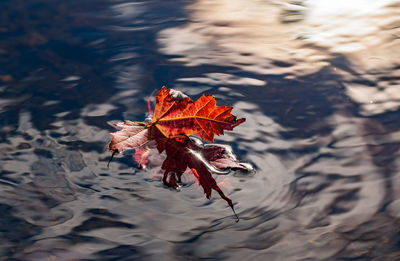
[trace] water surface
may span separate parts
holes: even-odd
[[[0,257],[11,260],[194,260],[200,259],[253,260],[397,260],[400,256],[400,192],[399,188],[400,108],[400,2],[391,0],[379,1],[263,1],[227,0],[165,1],[87,0],[79,1],[18,0],[0,2],[0,211]],[[214,193],[211,200],[206,199],[200,187],[190,182],[178,192],[165,188],[152,170],[139,170],[129,153],[118,156],[107,169],[109,133],[113,129],[106,122],[114,120],[145,120],[148,96],[163,85],[180,90],[196,99],[201,93],[214,93],[219,103],[234,106],[234,114],[247,119],[245,124],[217,139],[219,143],[231,145],[241,161],[251,162],[257,170],[255,176],[236,173],[218,178],[242,220],[236,223],[229,206]]]

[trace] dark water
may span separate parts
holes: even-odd
[[[251,260],[400,260],[400,122],[400,1],[256,1],[234,0],[160,1],[86,0],[76,1],[26,0],[2,0],[0,4],[0,225],[0,260],[193,260],[202,259]],[[236,223],[229,206],[216,195],[208,201],[196,184],[184,186],[179,193],[164,188],[159,180],[153,178],[151,171],[139,170],[129,154],[117,157],[107,170],[110,120],[144,120],[149,94],[163,85],[177,89],[195,97],[204,92],[214,94],[221,103],[234,106],[236,115],[247,118],[246,123],[216,141],[231,144],[241,160],[252,163],[257,169],[257,174],[247,176],[236,173],[219,178],[224,190],[234,202],[241,221]]]

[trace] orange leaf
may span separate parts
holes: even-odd
[[[231,130],[236,126],[244,122],[246,120],[242,118],[237,119],[235,115],[231,115],[232,107],[228,106],[216,106],[216,101],[214,97],[210,95],[202,95],[197,101],[192,101],[187,96],[185,99],[181,100],[174,99],[170,93],[170,89],[163,87],[158,94],[156,98],[156,104],[152,121],[148,125],[148,127],[158,129],[165,137],[170,138],[195,134],[208,141],[213,142],[214,135],[222,135],[224,130]]]

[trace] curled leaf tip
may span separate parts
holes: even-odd
[[[236,223],[238,223],[240,219],[239,218],[236,212],[235,211],[233,206],[231,206],[233,212],[236,218]]]

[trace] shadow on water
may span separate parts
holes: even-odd
[[[31,0],[27,1],[4,1],[0,3],[0,180],[1,240],[0,255],[9,259],[24,260],[69,259],[100,260],[179,260],[207,258],[239,260],[396,260],[400,254],[398,229],[400,213],[398,163],[400,140],[398,118],[400,102],[399,87],[399,3],[395,1],[356,1],[352,3],[339,1],[333,6],[327,1],[190,1],[74,1],[62,2]],[[218,142],[230,144],[241,160],[250,162],[256,166],[257,174],[249,176],[238,173],[216,179],[234,202],[241,221],[235,224],[229,208],[217,196],[207,201],[198,186],[189,184],[178,192],[165,189],[152,171],[139,170],[129,155],[121,155],[107,169],[110,120],[144,120],[148,96],[163,85],[178,89],[195,98],[204,92],[214,94],[221,103],[233,105],[235,114],[246,118],[246,122],[234,131],[218,138]]]

